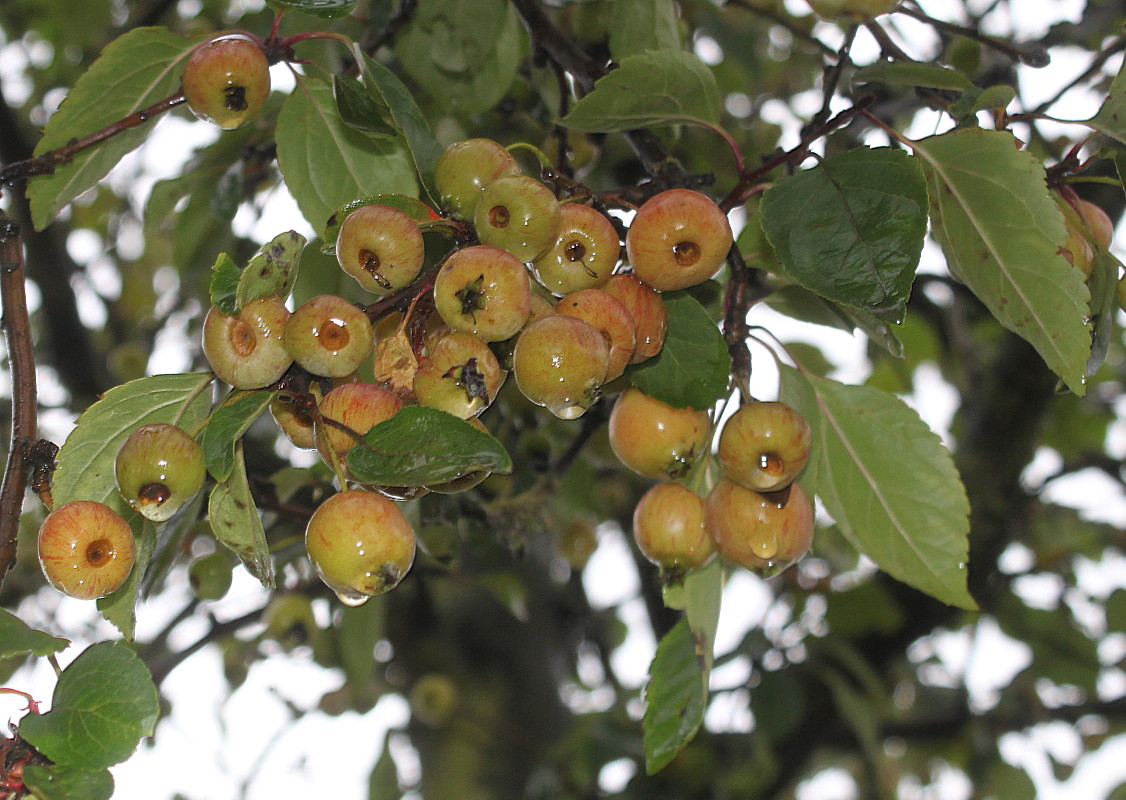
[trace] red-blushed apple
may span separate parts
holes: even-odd
[[[701,193],[685,189],[670,189],[656,195],[643,204],[631,222],[626,238],[627,258],[635,274],[643,281],[658,291],[684,289],[707,280],[720,269],[733,243],[733,234],[726,215],[711,199]]]
[[[263,107],[269,95],[271,86],[268,60],[257,44],[245,38],[233,37],[213,40],[200,45],[193,50],[185,66],[182,78],[182,88],[188,106],[197,117],[228,130],[239,127],[257,115]]]
[[[341,225],[336,242],[336,257],[342,269],[368,291],[381,295],[406,287],[419,275],[423,266],[425,253],[423,237],[418,223],[406,213],[391,207],[379,204],[363,206],[351,212]]]
[[[123,585],[133,567],[134,559],[134,539],[129,524],[112,509],[99,502],[80,500],[63,505],[51,512],[41,524],[38,535],[38,557],[45,577],[53,587],[69,596],[80,599],[96,599],[109,595]]]
[[[726,421],[719,437],[718,456],[726,477],[748,488],[766,492],[780,490],[792,482],[805,466],[810,454],[811,429],[804,417],[787,404],[779,402],[753,402],[742,406]]]
[[[513,354],[513,372],[519,389],[529,401],[545,407],[561,419],[574,419],[585,413],[598,399],[600,386],[604,383],[609,360],[609,348],[601,332],[582,320],[554,313],[529,325],[519,334]]]
[[[587,288],[596,288],[608,280],[620,257],[620,242],[617,231],[607,217],[590,206],[574,203],[566,203],[561,206],[559,234],[553,246],[536,258],[533,265],[540,283],[553,293],[561,295]]]
[[[621,274],[613,276],[599,288],[619,300],[626,307],[634,321],[636,342],[634,354],[631,358],[631,363],[638,363],[658,354],[663,347],[667,328],[667,311],[659,293],[632,274]]]
[[[374,348],[374,329],[364,311],[341,297],[333,295],[318,295],[306,301],[294,311],[285,327],[282,339],[286,349],[298,365],[314,375],[328,377],[344,377],[354,372]]]
[[[647,477],[664,480],[683,477],[705,450],[709,435],[709,420],[707,412],[689,408],[676,408],[645,394],[635,387],[630,387],[618,398],[611,413],[609,424],[609,437],[612,450],[622,463],[636,472]]]
[[[503,249],[481,245],[464,248],[451,254],[436,275],[433,293],[435,307],[441,317],[451,328],[475,334],[487,342],[501,341],[512,337],[525,325],[531,310],[531,294],[527,269],[519,259]]]
[[[217,377],[237,389],[249,389],[262,388],[280,379],[294,360],[283,344],[284,331],[290,314],[283,301],[276,295],[251,300],[234,315],[226,315],[213,305],[204,318],[202,344],[204,354]]]
[[[636,344],[636,328],[632,316],[620,300],[598,289],[592,288],[578,290],[563,297],[555,305],[555,313],[578,318],[589,323],[601,332],[606,339],[609,350],[609,360],[605,383],[622,375],[634,352]]]
[[[661,482],[649,489],[638,502],[633,515],[633,535],[642,554],[671,577],[676,573],[698,568],[707,563],[715,555],[715,545],[706,528],[703,498],[684,485],[673,482]]]
[[[723,477],[713,488],[705,500],[705,522],[721,556],[729,562],[756,571],[771,573],[779,571],[803,556],[811,546],[814,529],[814,512],[812,503],[798,483],[792,483],[783,491],[761,494]]]

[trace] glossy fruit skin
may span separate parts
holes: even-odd
[[[517,340],[513,355],[513,372],[519,389],[529,401],[545,407],[562,420],[578,418],[598,400],[600,387],[604,383],[609,362],[609,349],[602,334],[591,325],[574,317],[553,314],[527,326]]]
[[[495,398],[506,375],[495,356],[483,340],[472,334],[459,331],[451,331],[431,342],[428,356],[420,364],[414,378],[413,389],[419,404],[436,408],[463,419],[475,417],[489,407]]]
[[[608,382],[621,376],[633,355],[636,344],[636,329],[632,316],[623,304],[616,298],[598,289],[583,289],[571,293],[560,299],[555,306],[555,313],[575,317],[591,324],[603,334],[609,349],[609,362],[604,382]]]
[[[662,482],[649,489],[638,502],[633,515],[633,532],[635,540],[643,555],[653,563],[665,570],[687,570],[699,568],[708,562],[715,554],[715,545],[705,525],[704,499],[683,485],[672,482]]]
[[[630,387],[618,399],[611,413],[608,430],[611,448],[620,461],[634,471],[647,477],[663,480],[684,476],[707,446],[709,431],[708,413],[690,408],[676,408],[643,393],[635,387]]]
[[[120,588],[128,577],[134,562],[134,538],[128,523],[112,509],[101,503],[90,501],[75,501],[55,509],[41,524],[38,535],[38,556],[43,573],[52,586],[67,595],[79,599],[95,599],[106,596]]]
[[[613,275],[600,289],[623,303],[634,320],[636,341],[634,353],[631,358],[631,363],[638,363],[658,354],[663,347],[667,328],[667,311],[659,293],[632,274]]]
[[[367,597],[381,594],[394,588],[410,570],[416,553],[415,533],[395,502],[379,494],[358,490],[345,490],[328,498],[314,513],[308,522],[305,541],[309,557],[321,580],[347,603],[357,604]]]
[[[533,177],[519,175],[501,177],[486,186],[481,194],[474,215],[474,224],[481,244],[498,247],[511,253],[522,262],[531,262],[549,249],[556,240],[560,228],[561,210],[553,192]]]
[[[389,391],[377,385],[364,383],[349,383],[337,387],[328,392],[319,406],[322,417],[341,423],[362,436],[379,423],[388,420],[403,407],[403,401]],[[346,431],[323,421],[318,427],[317,449],[328,464],[332,464],[332,451],[342,464],[347,453],[356,443],[356,439]]]
[[[269,406],[272,417],[284,434],[294,446],[303,449],[315,449],[315,422],[313,416],[296,402],[292,402],[288,397],[284,399],[280,394],[272,399]],[[324,395],[316,381],[312,381],[308,387],[312,402],[319,405]]]
[[[248,39],[238,38],[225,38],[204,43],[193,50],[184,68],[182,86],[188,106],[199,119],[213,123],[226,130],[235,129],[256,116],[264,106],[271,89],[268,60],[260,48]]]
[[[619,259],[621,247],[617,232],[611,222],[601,213],[589,206],[575,203],[561,205],[559,233],[554,244],[534,261],[537,278],[549,291],[561,295],[587,288],[596,288],[608,280]]]
[[[1114,231],[1114,224],[1105,211],[1100,207],[1086,200],[1079,200],[1076,206],[1076,211],[1086,226],[1091,240],[1104,250],[1110,247],[1113,239]]]
[[[787,404],[779,402],[754,402],[740,407],[726,422],[720,434],[718,446],[718,457],[727,477],[745,487],[762,492],[777,491],[790,484],[804,467],[810,455],[811,429],[804,417]]]
[[[685,189],[671,189],[657,194],[641,206],[630,225],[626,239],[627,258],[637,277],[658,291],[682,289],[701,283],[716,273],[722,265],[733,243],[733,234],[726,215],[711,199],[701,193]]]
[[[495,141],[482,138],[475,138],[453,144],[445,149],[435,165],[435,182],[443,205],[455,217],[465,220],[472,220],[481,191],[489,184],[500,177],[520,174],[519,165],[509,151]]]
[[[343,298],[333,295],[319,295],[308,300],[294,311],[285,327],[282,339],[286,349],[297,364],[314,375],[329,377],[345,377],[354,372],[374,348],[374,328],[364,312]]]
[[[367,291],[381,295],[406,287],[419,275],[424,263],[425,249],[421,229],[415,220],[400,210],[382,205],[368,205],[357,209],[346,217],[339,230],[336,246],[337,260],[344,271],[351,276]]]
[[[115,458],[115,476],[119,494],[141,515],[155,522],[165,522],[201,489],[206,473],[202,449],[194,439],[178,427],[164,423],[153,423],[139,426],[123,442]]]
[[[814,512],[812,503],[799,484],[793,483],[784,491],[772,493],[758,493],[724,478],[715,485],[705,500],[705,522],[720,554],[728,562],[754,570],[769,570],[783,568],[803,556],[811,546],[814,529]]]
[[[226,315],[213,305],[204,319],[202,341],[204,354],[218,378],[238,389],[262,388],[279,380],[294,360],[284,346],[283,336],[290,314],[281,298],[270,296],[251,301],[241,308],[236,315]]]
[[[531,311],[531,295],[527,269],[519,259],[503,249],[481,245],[464,248],[450,255],[435,277],[433,294],[436,310],[450,328],[475,334],[487,342],[500,341],[513,337],[524,326]]]
[[[870,19],[881,14],[889,12],[899,4],[899,0],[807,0],[810,6],[818,16],[830,21],[844,18],[861,21]]]

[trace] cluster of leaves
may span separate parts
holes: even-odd
[[[880,683],[907,643],[980,603],[1016,638],[1031,643],[1036,673],[1096,697],[1100,665],[1093,638],[1056,616],[966,582],[974,568],[993,573],[999,545],[974,482],[978,466],[956,458],[899,395],[911,391],[911,371],[924,360],[938,360],[966,398],[975,390],[971,364],[957,364],[958,339],[980,335],[951,326],[942,307],[912,293],[928,227],[945,256],[961,308],[970,308],[976,328],[1007,329],[1033,350],[1069,394],[1055,420],[1061,431],[1120,344],[1113,331],[1118,261],[1102,249],[1089,282],[1064,259],[1065,223],[1050,191],[1080,163],[1022,146],[1009,124],[980,127],[983,112],[1001,122],[1016,93],[1010,86],[975,84],[973,70],[894,58],[860,69],[838,53],[836,77],[847,68],[856,96],[849,111],[813,120],[798,148],[781,153],[770,125],[732,117],[724,101],[753,79],[782,97],[818,70],[820,52],[802,49],[788,65],[764,57],[771,28],[750,12],[700,2],[568,3],[552,17],[540,3],[472,0],[371,4],[366,28],[357,29],[349,0],[271,0],[275,8],[303,10],[318,25],[338,25],[360,42],[343,55],[351,66],[330,79],[306,68],[291,93],[273,97],[261,121],[201,149],[181,175],[156,184],[143,211],[148,260],[177,267],[185,292],[232,308],[264,294],[355,294],[326,257],[343,210],[376,194],[421,214],[434,202],[432,170],[444,139],[471,134],[538,143],[561,152],[599,145],[601,161],[580,177],[592,190],[628,201],[643,168],[654,185],[705,182],[687,170],[707,171],[749,219],[735,247],[756,270],[750,280],[733,265],[725,286],[665,294],[670,326],[663,353],[626,374],[632,384],[672,405],[712,409],[727,396],[749,306],[731,306],[752,285],[768,307],[795,320],[869,336],[874,378],[860,387],[831,379],[820,355],[793,345],[784,355],[778,395],[812,422],[815,448],[801,482],[833,519],[814,550],[834,572],[856,572],[859,556],[941,604],[922,605],[901,585],[868,577],[847,591],[790,581],[784,588],[797,613],[819,592],[828,598],[827,628],[839,636],[802,670],[756,670],[752,701],[761,769],[749,790],[774,791],[790,766],[780,749],[809,733],[783,702],[833,707],[868,759],[876,759],[883,724],[902,723]],[[132,519],[138,539],[138,565],[125,587],[99,603],[100,612],[131,640],[137,599],[161,586],[200,518],[265,586],[317,592],[288,541],[297,509],[312,508],[329,482],[322,469],[298,470],[277,462],[254,425],[275,394],[270,389],[233,393],[211,406],[209,373],[195,372],[123,381],[86,409],[59,454],[53,500],[101,499]],[[474,466],[512,473],[465,497],[417,501],[411,510],[439,576],[447,569],[472,575],[489,600],[472,595],[464,609],[516,609],[564,592],[508,552],[542,559],[542,534],[579,521],[627,521],[631,503],[612,500],[613,480],[635,499],[641,483],[616,471],[598,452],[597,414],[578,433],[503,396],[495,413],[507,422],[495,440],[413,407],[372,431],[348,465],[362,479],[389,486],[438,482]],[[745,746],[697,736],[714,693],[709,682],[725,571],[713,563],[668,601],[684,610],[683,619],[650,605],[660,644],[651,667],[642,740],[646,772],[668,775],[702,752],[727,764],[749,757]],[[176,93],[180,66],[198,40],[158,27],[137,27],[114,39],[76,81],[35,148],[40,157]],[[199,430],[213,484],[205,515],[201,501],[159,528],[131,514],[113,491],[112,460],[121,441],[138,424],[173,420]],[[23,720],[18,733],[72,776],[27,780],[92,781],[86,797],[103,797],[104,768],[123,759],[154,724],[155,710],[106,721],[91,741],[58,742],[63,717],[84,714],[83,698],[106,669],[135,669],[121,645],[93,646],[62,673],[51,713]],[[29,217],[42,229],[66,209],[76,221],[82,197],[150,133],[144,126],[120,132],[28,184]],[[631,756],[629,733],[609,716],[591,716],[581,743],[545,728],[539,752],[553,752],[567,781],[585,787],[612,756]],[[255,251],[231,231],[233,212],[280,179],[319,238],[312,247],[291,231]],[[861,92],[887,97],[940,95],[955,129],[910,141],[867,110]],[[1027,543],[1042,560],[1051,554],[1043,532],[1055,524],[1069,530],[1068,551],[1097,557],[1105,540],[1071,513],[1044,503],[1029,514]],[[1092,161],[1123,164],[1126,73],[1119,74],[1087,128],[1102,135]],[[372,681],[371,636],[349,639],[343,615],[336,631],[337,652],[322,659],[358,681]],[[386,623],[412,681],[435,664],[412,637]],[[35,632],[13,627],[0,658],[57,651]],[[717,42],[728,59],[711,68],[685,47],[685,25]],[[426,577],[399,602],[410,613],[458,604],[426,596],[442,579]],[[787,637],[753,633],[733,654],[760,664]],[[145,708],[152,682],[139,679],[104,696]],[[435,764],[448,746],[414,724],[411,739]],[[587,621],[566,632],[612,650],[608,634]],[[460,700],[468,712],[502,690],[477,683]],[[812,41],[812,20],[786,17],[789,34]],[[472,664],[460,652],[447,669],[468,683]],[[863,129],[882,128],[890,146],[860,144]],[[423,788],[458,784],[424,765]],[[971,562],[971,519],[983,542],[983,563]],[[730,144],[737,166],[718,163],[717,134]],[[381,51],[363,46],[365,32],[391,32]],[[595,754],[588,747],[601,734],[620,744]],[[563,92],[565,71],[582,91],[573,103]],[[826,154],[804,169],[814,143],[827,139]],[[1086,437],[1101,454],[1103,418]],[[1076,435],[1062,432],[1049,441],[1063,453]],[[971,419],[956,435],[971,456]],[[355,690],[348,702],[370,708],[373,695]],[[152,297],[128,313],[136,320],[152,312]],[[294,47],[320,47],[316,34],[292,40]],[[502,566],[518,583],[489,583]],[[926,325],[908,314],[926,301]],[[741,785],[723,770],[727,789]]]

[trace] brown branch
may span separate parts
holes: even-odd
[[[35,367],[24,282],[23,248],[18,226],[0,211],[0,302],[3,316],[0,322],[7,344],[11,384],[13,388],[12,422],[9,450],[0,492],[0,585],[15,561],[19,526],[27,481],[26,457],[36,441],[37,431],[37,399]]]
[[[975,28],[962,26],[936,19],[919,10],[902,6],[896,9],[896,13],[902,13],[927,24],[942,32],[965,37],[991,48],[1014,60],[1034,68],[1041,68],[1050,64],[1050,58],[1045,48],[1037,43],[1023,46],[1012,44],[984,35]]]
[[[88,135],[72,139],[64,146],[23,161],[10,164],[0,171],[0,184],[9,185],[36,176],[53,174],[57,167],[70,162],[81,152],[104,142],[112,137],[145,123],[159,115],[185,102],[185,98],[182,92],[177,93],[97,131]]]

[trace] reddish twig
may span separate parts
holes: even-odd
[[[119,134],[136,127],[185,102],[185,98],[182,92],[178,93],[147,107],[104,128],[88,135],[72,139],[64,146],[47,152],[33,158],[11,164],[0,171],[0,185],[8,185],[37,176],[53,174],[56,168],[70,162],[81,152],[98,145]]]
[[[26,303],[24,266],[22,242],[18,227],[0,211],[0,305],[3,309],[0,324],[6,338],[11,382],[13,388],[12,421],[9,450],[0,492],[0,585],[15,561],[19,526],[27,480],[27,458],[37,439],[37,392],[30,324]]]

